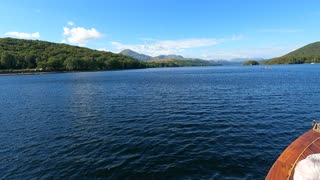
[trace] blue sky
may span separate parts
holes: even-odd
[[[83,46],[95,49],[118,52],[126,48],[150,55],[171,54],[178,54],[188,57],[194,57],[208,59],[252,58],[256,57],[269,58],[282,55],[306,44],[320,40],[320,0],[314,0],[251,0],[192,0],[187,1],[169,0],[80,0],[2,0],[0,8],[0,37],[15,37],[29,39],[37,39],[61,43]]]

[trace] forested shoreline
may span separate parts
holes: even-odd
[[[63,44],[34,40],[27,40],[8,38],[0,38],[0,70],[9,70],[13,71],[21,69],[35,69],[43,71],[84,71],[89,70],[91,71],[102,70],[135,69],[140,68],[145,68],[144,64],[138,61],[123,55],[80,47]]]

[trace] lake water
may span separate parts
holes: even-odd
[[[262,66],[252,67],[206,67],[150,69],[104,72],[94,72],[0,77],[0,179],[77,178],[81,177],[117,179],[121,178],[138,179],[160,179],[169,178],[186,179],[190,178],[205,179],[263,179],[274,162],[283,150],[294,140],[310,128],[312,119],[320,118],[320,65],[289,65],[285,66],[271,66],[271,70],[265,70]]]

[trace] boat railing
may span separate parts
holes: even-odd
[[[315,120],[312,121],[313,131],[320,133],[320,123],[319,123]]]

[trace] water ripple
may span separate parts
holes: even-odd
[[[319,84],[320,66],[299,65],[301,66],[274,66],[268,73],[257,67],[220,67],[156,69],[104,72],[56,74],[33,76],[17,76],[0,77],[0,108],[0,179],[62,179],[66,178],[125,179],[263,179],[274,161],[287,145],[304,132],[309,129],[311,120],[318,117],[319,112],[320,92]]]

